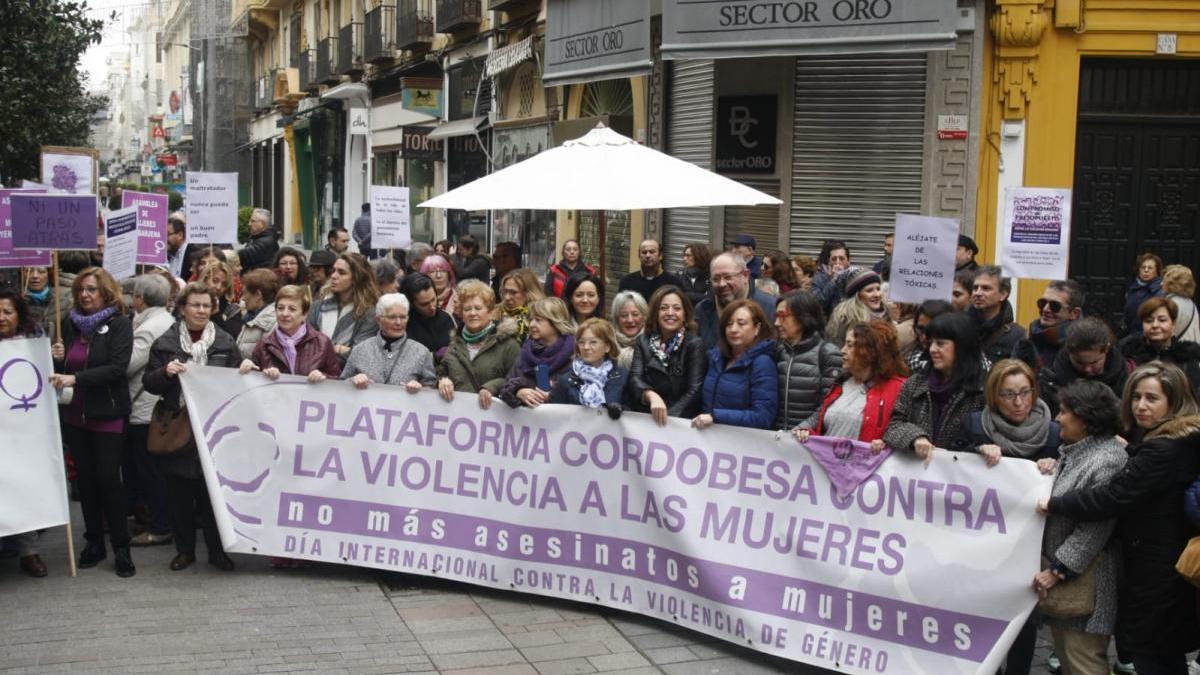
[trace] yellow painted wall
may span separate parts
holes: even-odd
[[[1138,57],[1179,59],[1200,57],[1200,2],[1193,0],[1057,0],[996,0],[988,5],[991,30],[985,42],[985,72],[990,74],[984,93],[984,126],[981,143],[976,239],[981,247],[980,259],[995,260],[999,132],[1004,119],[1024,118],[1026,122],[1024,186],[1073,188],[1078,93],[1081,58],[1088,56]],[[1018,297],[1012,299],[1021,324],[1035,319],[1034,302],[1044,289],[1046,282],[1023,282]],[[1001,68],[1018,69],[1024,82],[1023,107],[1004,103],[1005,83],[1013,80]],[[1157,33],[1174,33],[1179,37],[1176,55],[1156,56]],[[1045,25],[1039,39],[1029,46],[1030,26]],[[1031,66],[1033,75],[1030,81],[1026,62]]]

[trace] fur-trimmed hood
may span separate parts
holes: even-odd
[[[1175,439],[1181,439],[1200,434],[1200,414],[1177,417],[1165,422],[1147,433],[1146,439],[1160,438]]]

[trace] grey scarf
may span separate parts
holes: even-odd
[[[993,413],[990,407],[985,407],[981,415],[982,428],[986,435],[1000,448],[1003,456],[1028,458],[1037,454],[1045,444],[1049,436],[1051,415],[1046,403],[1039,398],[1035,400],[1035,404],[1024,423],[1015,426],[999,414]]]

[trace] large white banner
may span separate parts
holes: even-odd
[[[0,429],[4,435],[0,447],[0,537],[61,525],[69,522],[69,514],[56,393],[47,378],[53,373],[49,338],[13,339],[0,341]]]
[[[1038,569],[1043,519],[1035,513],[1035,503],[1050,487],[1031,462],[1004,459],[990,470],[979,456],[939,452],[928,468],[911,456],[891,456],[845,500],[838,500],[824,471],[807,450],[786,434],[717,426],[699,432],[680,418],[661,429],[646,415],[627,413],[618,421],[580,406],[512,410],[498,402],[483,412],[472,395],[445,404],[429,389],[414,395],[380,385],[361,392],[338,380],[313,385],[289,376],[275,382],[227,369],[191,368],[181,380],[223,540],[230,551],[284,556],[438,576],[493,587],[594,603],[647,615],[775,655],[845,672],[994,673],[1036,600],[1029,583]],[[863,449],[845,440],[829,440],[835,459]]]
[[[238,173],[219,173],[188,171],[186,178],[187,243],[200,244],[236,244],[238,221]]]

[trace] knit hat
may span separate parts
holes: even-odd
[[[848,298],[853,297],[860,291],[867,286],[873,283],[881,283],[882,280],[879,274],[868,268],[851,267],[839,274],[839,281],[843,286],[845,290],[844,295]]]

